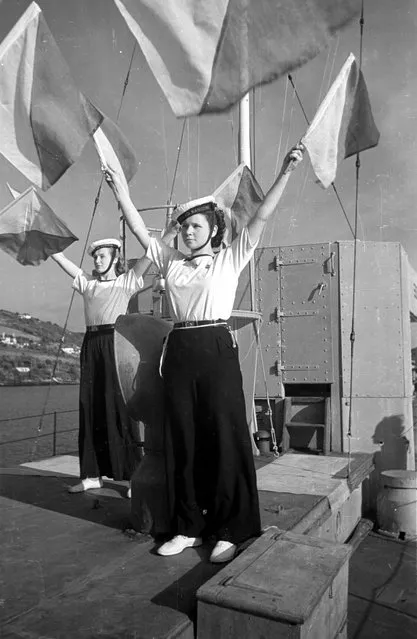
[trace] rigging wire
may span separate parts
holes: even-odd
[[[251,170],[254,175],[256,174],[256,91],[255,87],[251,90],[252,96],[252,111],[251,118],[252,122],[251,131],[252,135],[251,148]]]
[[[356,296],[357,272],[357,240],[359,201],[359,191],[360,157],[359,151],[356,155],[355,200],[355,225],[354,248],[353,260],[352,291],[352,314],[350,338],[350,381],[349,396],[348,419],[347,440],[348,438],[348,477],[350,476],[351,456],[352,424],[353,379],[354,367],[354,351],[356,337],[355,332]],[[361,13],[359,22],[360,28],[359,68],[360,72],[362,67],[363,47],[364,11],[364,0],[362,0]]]
[[[190,184],[190,122],[188,118],[187,119],[187,127],[186,125],[187,131],[187,199],[191,201]]]
[[[177,148],[177,156],[176,161],[173,178],[171,188],[169,199],[169,204],[173,203],[172,202],[173,194],[174,191],[177,174],[180,156],[182,147],[185,129],[187,121],[187,118],[183,118],[183,124],[180,139],[179,145]]]
[[[169,187],[169,183],[168,160],[168,153],[166,141],[166,137],[165,114],[164,103],[161,101],[162,117],[163,146],[164,156],[165,179],[166,183],[166,190],[168,191]]]
[[[51,389],[51,384],[56,375],[56,372],[63,346],[73,302],[75,295],[75,289],[73,289],[64,324],[61,337],[59,343],[57,352],[47,388],[46,396],[43,405],[37,429],[36,438],[33,445],[31,455],[31,460],[32,462],[37,450],[38,440],[42,433],[44,417],[45,417],[47,405],[49,400]],[[97,194],[95,198],[93,212],[90,221],[85,242],[80,262],[80,269],[84,259],[86,250],[87,250],[88,240],[91,230],[95,214],[99,203],[101,190],[103,185],[104,177],[102,176]]]
[[[200,193],[200,120],[201,119],[197,118],[197,192]]]
[[[276,160],[274,175],[274,180],[276,179],[278,171],[278,167],[281,151],[282,140],[283,134],[284,124],[286,109],[288,90],[289,81],[287,76],[285,86],[284,102],[283,106],[281,122],[280,135],[277,153]],[[294,93],[293,96],[294,98]]]
[[[304,176],[303,180],[302,187],[299,191],[293,207],[293,211],[292,218],[295,221],[297,219],[303,196],[307,184],[308,178],[308,172],[307,167],[308,166],[304,165]],[[317,109],[322,101],[322,96],[323,88],[325,80],[326,72],[329,63],[331,48],[330,50],[330,46],[328,49],[326,62],[323,71],[321,84],[317,104]],[[333,60],[334,63],[334,57]]]
[[[335,185],[332,181],[331,185],[334,192],[336,196],[340,206],[353,237],[355,237],[355,234],[340,197]],[[307,124],[310,124],[309,118],[308,118],[302,103],[294,82],[293,77],[289,74],[288,76],[289,80],[293,87],[296,98],[304,116]]]
[[[338,50],[339,46],[340,38],[340,32],[338,32],[337,35],[335,48],[334,52],[332,65],[330,71],[327,85],[326,90],[326,94],[330,88],[331,80],[333,76],[334,67]]]
[[[289,121],[287,137],[285,148],[288,149],[289,142],[290,138],[293,119],[294,109],[294,103],[295,91],[293,90],[291,102],[290,121]],[[271,231],[269,238],[269,246],[271,246],[273,239],[273,237],[278,216],[274,215],[272,219]]]
[[[322,99],[322,95],[326,73],[329,61],[331,48],[329,45],[327,52],[327,56],[325,65],[323,71],[322,79],[320,87],[318,100],[317,105],[317,109]]]
[[[55,376],[67,330],[68,323],[75,294],[75,289],[72,293],[57,352],[47,388],[46,396],[43,405],[37,429],[36,438],[32,450],[31,459],[32,461],[37,451],[38,439],[42,433],[47,404],[50,396],[52,382]],[[86,252],[93,223],[100,199],[104,177],[102,174],[101,179],[95,199],[93,209],[88,228],[79,265],[81,269]],[[135,41],[122,91],[121,97],[116,117],[116,123],[118,122],[123,102],[129,81],[131,70],[136,49],[136,41]]]

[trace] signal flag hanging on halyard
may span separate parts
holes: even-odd
[[[242,228],[247,225],[256,212],[264,197],[262,190],[249,168],[243,162],[235,170],[216,190],[212,195],[218,205],[225,213],[225,219],[227,231],[224,238],[225,244],[230,244],[232,240],[236,237]]]
[[[107,116],[101,114],[103,119],[98,129],[94,132],[93,137],[94,144],[99,157],[102,168],[106,168],[108,165],[112,168],[118,171],[122,170],[128,183],[133,178],[138,168],[138,161],[131,146],[118,126]]]
[[[308,151],[314,171],[320,183],[326,188],[334,181],[339,162],[344,159],[377,145],[380,135],[374,121],[365,80],[352,53],[348,58],[320,106],[304,137],[301,141]]]
[[[0,212],[0,248],[9,254],[23,265],[36,265],[45,260],[52,254],[63,251],[77,239],[71,232],[65,224],[53,211],[37,192],[35,188],[32,186],[19,195]]]
[[[251,0],[114,0],[128,26],[137,40],[154,75],[177,117],[226,110],[238,101],[253,87],[270,82],[299,67],[314,57],[328,44],[330,37],[360,12],[361,0]]]
[[[68,67],[46,23],[39,6],[33,2],[0,45],[0,152],[35,185],[45,190],[55,183],[79,156],[86,142],[100,124],[102,116],[84,97],[75,86]]]
[[[6,185],[12,197],[15,199],[21,194],[21,192],[17,190],[10,186],[10,184],[6,182]]]

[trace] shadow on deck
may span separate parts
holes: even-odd
[[[60,473],[48,464],[38,464],[34,467],[22,466],[1,471],[0,479],[1,537],[4,591],[1,596],[0,617],[3,637],[13,639],[22,637],[60,639],[107,637],[112,639],[193,638],[196,612],[195,594],[198,588],[223,567],[209,563],[209,547],[188,550],[180,555],[168,559],[155,554],[155,542],[149,536],[137,534],[133,537],[124,532],[129,525],[130,504],[124,483],[106,482],[102,489],[79,495],[69,495],[66,488],[75,482],[76,471]],[[320,484],[315,482],[316,490],[296,494],[288,477],[284,485],[270,486],[266,480],[278,469],[265,470],[270,464],[257,460],[258,481],[273,489],[259,490],[263,527],[274,525],[286,530],[311,531],[315,522],[323,521],[331,511],[333,491],[320,494]],[[363,591],[356,598],[356,625],[364,627],[361,605],[369,594]],[[341,491],[333,506],[340,507]],[[284,463],[294,466],[295,457]],[[354,634],[355,639],[372,635]],[[60,459],[56,458],[56,467],[60,468]]]

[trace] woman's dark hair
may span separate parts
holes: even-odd
[[[115,272],[117,276],[118,276],[122,274],[126,271],[123,260],[122,259],[120,255],[119,254],[117,261],[115,265]]]
[[[211,240],[211,244],[212,248],[216,248],[220,247],[226,231],[226,227],[225,218],[223,210],[216,205],[214,208],[214,215],[207,215],[208,220],[212,230],[216,224],[218,228],[216,234]]]

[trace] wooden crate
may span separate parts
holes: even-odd
[[[249,637],[253,639],[333,639],[344,636],[347,613],[349,556],[351,552],[350,546],[336,544],[304,535],[298,535],[271,528],[232,562],[225,567],[197,591],[197,639],[228,639],[232,637]]]

